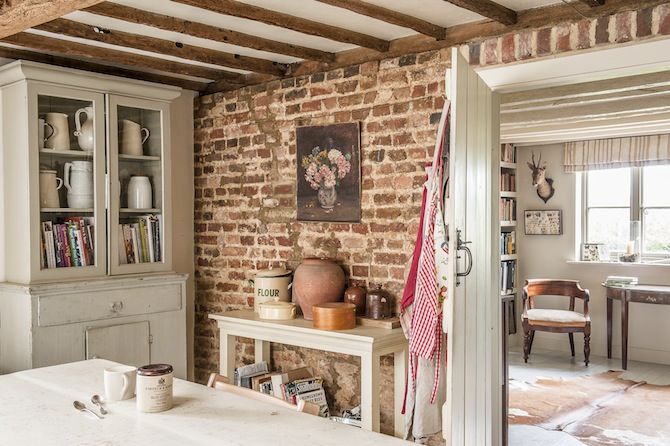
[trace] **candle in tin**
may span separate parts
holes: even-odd
[[[137,385],[136,389],[138,410],[142,412],[161,412],[172,408],[173,390],[173,367],[168,364],[151,364],[138,368],[137,373]]]

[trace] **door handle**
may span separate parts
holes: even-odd
[[[461,230],[457,228],[456,233],[457,238],[456,241],[456,247],[457,253],[460,251],[464,251],[466,256],[466,270],[460,273],[456,267],[456,286],[459,286],[461,282],[459,278],[468,276],[471,272],[473,266],[473,262],[472,253],[470,249],[467,245],[473,243],[470,241],[463,241],[461,235]],[[457,260],[461,257],[457,254]]]

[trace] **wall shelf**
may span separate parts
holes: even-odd
[[[138,209],[122,208],[118,210],[120,213],[135,214],[152,214],[161,213],[161,209],[156,208],[144,209]]]
[[[518,259],[518,255],[516,254],[504,254],[506,255],[501,255],[501,261],[505,261],[516,260]]]
[[[81,159],[88,159],[93,158],[93,152],[88,152],[76,150],[62,150],[48,149],[44,148],[39,150],[40,154],[45,155],[60,157],[68,158]]]
[[[500,196],[504,198],[516,198],[517,196],[517,192],[513,191],[500,191]]]
[[[143,156],[135,155],[131,155],[119,154],[118,156],[119,160],[130,161],[137,161],[144,162],[155,161],[159,161],[161,160],[160,156],[156,156],[142,155]]]
[[[501,161],[500,165],[501,169],[505,169],[516,170],[517,166],[516,163],[507,162]]]
[[[94,208],[41,208],[41,212],[44,213],[90,213],[94,212]]]

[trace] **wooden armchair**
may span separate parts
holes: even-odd
[[[540,331],[556,333],[568,333],[572,356],[575,356],[574,340],[573,333],[578,332],[584,332],[584,364],[588,366],[590,353],[590,342],[591,324],[588,305],[590,295],[588,290],[581,287],[578,281],[566,280],[533,279],[526,281],[523,290],[523,301],[524,307],[522,317],[522,324],[524,332],[524,362],[528,361],[534,339],[535,331]],[[570,298],[569,310],[540,309],[536,307],[535,297],[544,295],[565,296]],[[583,314],[575,311],[575,298],[583,300]]]
[[[281,407],[306,413],[313,415],[318,415],[320,410],[319,405],[306,401],[298,401],[298,405],[294,405],[288,402],[270,395],[265,394],[260,392],[231,384],[227,378],[221,375],[212,372],[208,380],[207,386],[215,389],[243,396],[252,399],[269,403]]]

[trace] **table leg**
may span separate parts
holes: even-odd
[[[219,373],[227,377],[232,382],[234,381],[235,361],[235,336],[221,330],[220,335],[220,371]]]
[[[367,430],[371,430],[376,432],[380,432],[380,394],[380,356],[372,353],[368,353],[361,356],[361,416],[362,427]]]
[[[394,433],[396,437],[404,438],[405,428],[404,416],[401,412],[403,407],[404,400],[406,379],[408,354],[407,349],[404,348],[394,353]]]
[[[622,368],[627,371],[627,362],[628,340],[628,333],[629,311],[629,302],[627,294],[622,298],[621,305],[621,332],[622,340],[621,338],[622,348]]]
[[[613,299],[607,296],[606,301],[607,307],[607,355],[608,359],[612,359],[612,323],[613,303]]]
[[[270,361],[270,342],[257,339],[254,340],[255,352],[255,361],[256,363],[264,361],[269,365]]]

